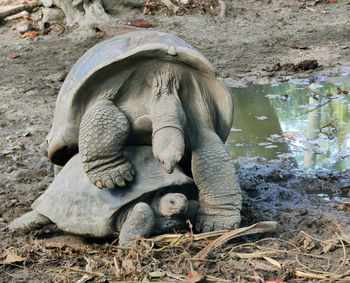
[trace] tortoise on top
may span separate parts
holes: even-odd
[[[130,164],[121,153],[125,144],[152,145],[153,153],[168,173],[172,172],[176,164],[183,158],[191,170],[195,182],[199,190],[199,207],[196,226],[199,231],[228,229],[238,226],[240,219],[241,199],[240,188],[236,180],[234,165],[230,155],[224,145],[231,128],[233,116],[233,101],[228,88],[210,63],[195,49],[176,36],[156,31],[136,31],[112,38],[96,45],[86,52],[73,67],[62,86],[57,100],[52,129],[48,136],[50,158],[53,163],[64,165],[76,152],[80,152],[84,170],[93,184],[100,188],[105,187],[112,189],[116,186],[124,186],[127,181],[132,181],[134,173]]]

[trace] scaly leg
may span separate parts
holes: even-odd
[[[152,208],[148,204],[144,202],[140,202],[135,205],[131,210],[127,216],[125,221],[122,226],[119,237],[119,246],[128,246],[133,244],[135,240],[139,237],[145,237],[149,236],[152,231],[154,224],[154,214]]]
[[[40,214],[39,214],[35,211],[30,211],[20,217],[13,220],[8,226],[8,228],[12,231],[20,231],[26,233],[33,230],[42,228],[44,226],[48,224],[52,223],[51,220],[44,216]]]
[[[105,187],[112,190],[116,185],[120,187],[125,186],[125,181],[132,181],[134,172],[129,162],[124,157],[122,150],[129,133],[129,123],[127,117],[116,107],[112,101],[106,100],[100,100],[90,107],[83,117],[80,125],[79,138],[79,149],[81,156],[84,170],[92,183],[99,188]]]
[[[195,182],[199,190],[199,205],[196,223],[196,227],[198,231],[207,231],[228,229],[237,228],[240,222],[240,213],[242,200],[240,187],[235,176],[235,170],[233,161],[220,138],[213,131],[201,127],[198,131],[198,135],[192,149],[192,171]]]

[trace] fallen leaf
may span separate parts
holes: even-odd
[[[23,38],[29,37],[32,38],[38,35],[38,32],[36,31],[27,31],[25,32],[18,37]]]
[[[2,258],[6,258],[2,261],[0,261],[0,264],[10,264],[15,263],[22,262],[26,259],[22,257],[17,255],[15,252],[11,250],[6,250],[2,256]]]
[[[308,237],[307,236],[304,240],[303,245],[305,250],[309,250],[308,251],[313,249],[315,246],[315,245],[312,239]]]
[[[7,60],[12,60],[21,56],[22,55],[17,54],[16,55],[12,55],[7,57]]]
[[[321,243],[322,247],[322,252],[325,254],[330,251],[334,248],[335,248],[338,243],[338,241],[336,240],[329,240],[323,243]]]
[[[219,282],[228,283],[232,282],[232,280],[228,280],[220,278],[215,277],[208,275],[206,275],[206,278],[205,278],[207,282],[214,282],[218,283]]]
[[[264,256],[263,258],[270,263],[276,267],[280,268],[281,270],[282,266],[278,261],[277,261],[272,258],[268,257],[269,256]]]
[[[127,260],[122,260],[122,267],[128,272],[134,270],[134,268],[133,261],[129,259]]]
[[[294,275],[299,277],[313,279],[320,279],[327,280],[330,278],[324,275],[311,273],[309,272],[305,272],[297,270],[295,270]]]
[[[273,232],[276,230],[277,226],[277,222],[273,221],[264,221],[252,225],[248,227],[239,228],[234,230],[229,231],[224,234],[211,242],[194,256],[194,259],[203,259],[208,255],[211,250],[221,245],[230,240],[241,236],[259,233],[269,232]],[[199,262],[198,260],[198,262],[193,265],[198,266]]]
[[[136,19],[138,20],[130,20],[128,21],[128,25],[131,26],[146,28],[152,27],[152,24],[146,21],[141,19]]]
[[[148,275],[152,278],[161,278],[166,276],[166,273],[161,271],[153,271],[155,272],[150,272]]]
[[[196,271],[192,271],[188,276],[188,280],[187,280],[184,282],[190,283],[201,282],[204,278],[204,276],[200,273]]]
[[[303,46],[305,47],[295,46],[297,45],[293,45],[289,47],[293,49],[297,49],[306,50],[310,48]]]

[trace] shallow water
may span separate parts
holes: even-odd
[[[303,81],[282,83],[271,85],[254,85],[244,88],[232,88],[235,104],[234,122],[227,143],[228,149],[234,157],[263,157],[269,160],[287,158],[294,161],[300,167],[336,170],[341,170],[350,166],[350,76],[345,76],[334,78],[319,78],[311,84],[308,80]]]

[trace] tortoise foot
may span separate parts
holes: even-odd
[[[112,189],[116,186],[122,187],[126,185],[126,181],[132,181],[134,172],[130,164],[123,156],[122,150],[129,133],[129,124],[126,116],[116,107],[112,101],[106,100],[100,100],[91,107],[87,111],[82,118],[79,131],[79,151],[81,155],[83,167],[92,184],[100,188],[104,188]]]
[[[103,188],[114,189],[116,186],[121,187],[125,186],[127,180],[129,182],[133,180],[134,172],[131,165],[128,161],[123,158],[122,162],[119,160],[114,162],[108,161],[108,167],[103,164],[99,166],[95,164],[92,166],[88,163],[89,168],[93,168],[95,169],[90,169],[87,175],[90,180],[92,184],[101,189]]]
[[[210,210],[206,209],[205,211],[199,209],[196,220],[196,230],[199,231],[205,232],[223,230],[229,230],[238,228],[241,220],[240,211],[239,209],[231,210],[212,209]]]

